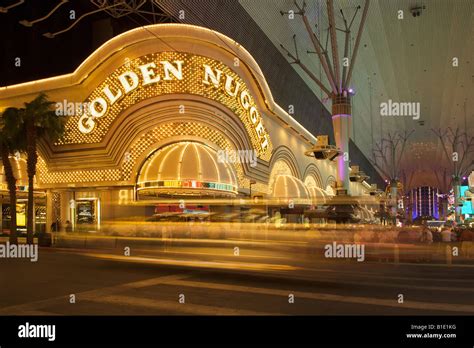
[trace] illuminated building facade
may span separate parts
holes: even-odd
[[[158,204],[166,200],[175,202],[188,201],[194,198],[221,199],[231,202],[250,196],[270,200],[270,204],[307,206],[319,203],[334,194],[333,189],[337,166],[331,161],[317,161],[304,155],[305,151],[315,143],[315,137],[275,103],[268,85],[257,63],[245,49],[226,36],[201,27],[179,24],[160,24],[132,30],[115,37],[101,46],[71,74],[0,88],[0,111],[10,106],[21,106],[42,91],[46,92],[50,100],[57,102],[58,117],[67,117],[65,136],[56,143],[41,142],[38,147],[39,157],[35,188],[44,199],[46,229],[55,221],[70,221],[75,226],[82,223],[93,224],[100,228],[102,222],[133,217],[140,218],[152,216]],[[352,195],[369,197],[370,184],[350,182]],[[74,105],[72,115],[66,115],[70,105]],[[12,158],[19,163],[25,160]]]
[[[412,218],[415,219],[421,217],[433,217],[437,219],[444,215],[444,211],[440,213],[440,199],[438,195],[440,194],[438,189],[433,187],[427,186],[423,186],[414,189],[411,191],[412,199]]]

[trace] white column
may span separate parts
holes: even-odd
[[[53,195],[50,189],[46,190],[46,224],[45,231],[48,233],[52,232],[51,231],[51,225],[53,222],[53,202],[52,195]]]
[[[337,187],[345,189],[347,192],[347,194],[350,194],[349,165],[349,143],[350,135],[351,119],[351,115],[347,114],[338,114],[332,116],[333,125],[336,145],[342,152],[342,155],[336,158],[337,164]]]

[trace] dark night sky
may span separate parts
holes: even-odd
[[[114,36],[138,26],[152,24],[153,16],[149,15],[144,18],[137,14],[133,14],[118,18],[114,18],[104,12],[99,12],[84,18],[74,27],[69,31],[51,39],[42,35],[47,32],[55,32],[65,29],[74,22],[69,17],[71,9],[75,11],[76,19],[82,15],[98,8],[87,0],[71,0],[63,5],[46,20],[36,23],[31,27],[25,27],[18,22],[25,19],[29,21],[46,16],[61,0],[26,0],[23,4],[11,9],[6,13],[0,13],[0,31],[1,35],[0,46],[0,86],[4,86],[72,72],[98,47],[104,42]],[[12,4],[17,0],[0,0],[0,6],[7,6]],[[21,60],[21,67],[15,67],[15,60],[18,56]],[[147,3],[143,9],[152,11],[151,4]],[[163,21],[170,22],[170,18]],[[159,10],[154,6],[155,11]]]

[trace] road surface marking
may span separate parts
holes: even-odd
[[[383,279],[406,280],[433,281],[448,282],[453,282],[474,283],[474,279],[447,278],[442,278],[412,277],[408,276],[406,277],[388,276],[384,274],[376,275],[372,272],[362,272],[358,270],[348,271],[331,269],[327,268],[307,268],[301,267],[308,271],[318,272],[322,272],[335,273],[339,276],[342,274],[347,274],[353,276],[355,275],[370,278],[374,278],[378,279],[383,278]],[[378,273],[378,270],[374,271]]]
[[[474,288],[462,287],[449,287],[433,286],[411,285],[396,283],[387,283],[382,281],[386,278],[382,276],[374,277],[381,280],[378,282],[369,282],[360,280],[356,281],[351,281],[341,280],[340,277],[335,276],[333,277],[316,277],[308,279],[309,280],[317,282],[330,282],[338,284],[355,285],[367,286],[380,287],[389,287],[405,289],[433,290],[440,291],[468,292],[474,292]]]
[[[315,300],[328,301],[363,304],[401,308],[438,310],[442,311],[474,313],[474,305],[424,302],[414,301],[406,301],[402,304],[399,304],[396,299],[382,299],[361,297],[337,295],[333,294],[304,292],[263,288],[241,286],[224,284],[210,283],[202,283],[193,281],[177,280],[166,283],[170,285],[219,290],[269,295],[282,296],[287,297],[289,293],[294,294],[296,298],[302,298]]]
[[[209,315],[211,316],[218,315],[280,315],[276,313],[269,313],[252,311],[221,307],[194,304],[186,302],[186,304],[180,304],[177,302],[160,300],[117,295],[113,295],[100,298],[90,299],[88,301],[99,303],[113,304],[121,306],[140,307],[162,311],[172,311],[177,313],[176,315],[184,314],[203,315]]]
[[[122,261],[133,262],[144,262],[157,264],[183,266],[190,267],[202,267],[220,269],[264,271],[286,271],[302,269],[288,265],[240,262],[212,261],[166,259],[149,257],[126,257],[121,255],[99,254],[82,254],[90,257],[103,258]],[[381,280],[380,282],[352,281],[346,281],[339,278],[325,278],[317,277],[316,279],[304,277],[300,279],[333,282],[341,284],[354,285],[374,286],[381,287],[401,287],[409,289],[430,290],[460,292],[474,292],[474,289],[458,287],[424,286],[388,283],[384,283],[382,279],[405,280],[416,280],[427,281],[431,280],[440,281],[444,279],[428,278],[400,277],[393,277],[381,275],[372,275],[366,272],[357,272],[357,276]],[[308,269],[314,271],[316,270],[326,272],[335,273],[339,275],[342,273],[354,276],[354,272],[333,270],[329,269],[314,269]],[[468,283],[474,280],[460,280]],[[446,279],[452,282],[457,281],[453,279]]]
[[[84,253],[83,255],[91,257],[131,262],[144,262],[157,264],[183,266],[190,267],[201,267],[221,269],[242,270],[267,271],[283,271],[302,270],[303,268],[287,265],[240,262],[214,261],[188,260],[170,259],[147,257],[136,257],[106,254],[90,254]],[[389,284],[381,282],[373,283],[375,282],[347,281],[336,279],[327,278],[323,281],[335,281],[340,284],[373,286],[384,287],[400,287],[424,290],[433,290],[463,292],[474,292],[474,289],[455,287],[422,286],[399,284]],[[357,272],[357,276],[379,279],[417,280],[426,281],[432,280],[439,281],[443,279],[429,278],[399,277],[393,277],[381,275],[371,275],[365,272]],[[354,272],[333,270],[329,269],[316,269],[312,268],[307,270],[315,271],[319,271],[335,273],[339,275],[343,273],[354,276]],[[324,278],[317,277],[316,279],[304,277],[301,279],[322,281]],[[459,281],[466,282],[471,282],[474,280],[468,280],[464,279]],[[452,282],[457,281],[453,279],[448,280]]]
[[[92,299],[110,295],[132,289],[137,289],[161,284],[165,284],[170,281],[174,281],[187,278],[191,275],[188,274],[181,274],[177,275],[169,275],[145,280],[122,284],[76,293],[76,301]],[[40,311],[44,308],[60,304],[65,304],[69,303],[69,294],[64,296],[59,296],[43,300],[36,301],[0,308],[0,315],[22,315],[23,312],[28,311]]]

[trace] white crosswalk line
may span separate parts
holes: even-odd
[[[314,281],[321,282],[331,282],[339,284],[351,285],[364,286],[379,287],[392,288],[407,289],[424,290],[445,291],[458,292],[474,292],[474,288],[462,287],[454,287],[430,286],[412,285],[404,283],[403,284],[397,283],[390,283],[384,282],[385,277],[374,277],[380,281],[376,282],[371,282],[363,280],[351,281],[341,280],[341,276],[340,278],[335,275],[331,277],[320,277],[314,278]],[[410,279],[405,278],[406,281]]]
[[[312,272],[321,272],[330,273],[334,274],[339,277],[345,275],[354,276],[355,274],[360,277],[373,278],[379,279],[382,277],[385,279],[401,280],[408,281],[428,281],[447,282],[451,283],[453,282],[470,283],[474,283],[474,279],[447,278],[419,277],[414,277],[409,275],[404,277],[398,276],[392,276],[386,275],[374,274],[370,272],[365,272],[357,270],[357,274],[352,271],[345,271],[336,269],[310,268],[306,268],[307,271]]]
[[[262,288],[223,284],[211,283],[204,283],[192,281],[180,280],[168,282],[167,285],[173,285],[186,287],[203,288],[207,289],[239,292],[281,296],[287,297],[290,292],[296,297],[314,300],[339,302],[361,304],[401,308],[448,311],[451,312],[459,312],[474,313],[474,305],[426,302],[414,301],[406,301],[402,304],[398,303],[396,299],[383,299],[362,297],[338,295],[332,294],[307,292]]]
[[[189,303],[181,304],[177,302],[135,297],[118,295],[112,295],[90,300],[92,299],[87,300],[93,302],[111,304],[120,306],[137,307],[157,310],[158,311],[168,311],[175,312],[179,315],[180,314],[207,315],[211,316],[216,315],[224,315],[228,316],[233,315],[282,315],[277,313],[269,313],[229,308],[214,306],[201,305]]]
[[[171,275],[158,277],[145,280],[122,284],[83,292],[75,294],[77,300],[78,299],[85,300],[99,298],[132,289],[136,289],[146,287],[162,284],[172,281],[186,278],[191,275],[185,274],[180,274],[178,275]],[[5,307],[0,309],[0,315],[19,315],[26,311],[36,311],[52,306],[60,304],[64,304],[69,302],[69,295],[60,296],[43,300],[36,301],[23,304]]]

